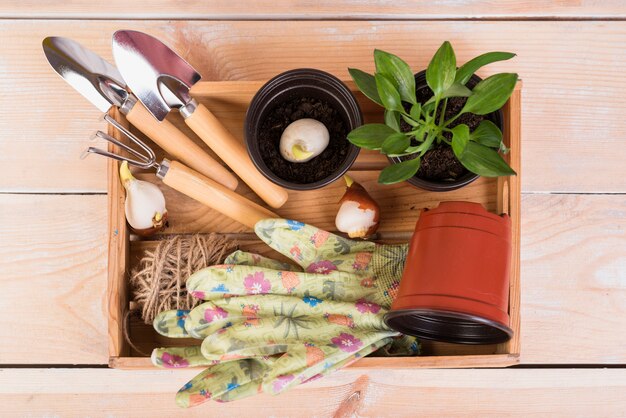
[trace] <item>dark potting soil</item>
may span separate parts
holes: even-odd
[[[425,180],[444,181],[452,181],[457,179],[469,172],[457,159],[451,147],[444,143],[433,145],[433,148],[425,153],[421,160],[421,164],[416,176]],[[449,126],[450,128],[460,124],[466,124],[470,128],[470,132],[477,128],[480,123],[488,117],[467,113],[461,116]],[[463,107],[467,99],[465,98],[456,97],[448,99],[445,115],[446,120],[456,115]],[[416,95],[417,101],[423,104],[431,98],[433,94],[432,90],[427,86],[425,86],[416,90]],[[412,128],[401,119],[401,130],[408,132]],[[444,133],[445,137],[450,140],[452,135],[449,133]],[[408,160],[416,155],[403,157],[402,160]],[[438,112],[443,108],[441,103]]]
[[[262,123],[259,135],[259,150],[264,162],[271,171],[279,177],[287,181],[300,184],[307,184],[322,180],[336,171],[346,158],[349,150],[349,143],[347,139],[348,130],[339,112],[326,101],[309,97],[300,97],[279,104],[271,110],[266,118]],[[308,162],[300,163],[289,162],[282,157],[279,147],[281,135],[290,123],[303,118],[311,118],[322,122],[329,131],[329,145],[322,153]]]

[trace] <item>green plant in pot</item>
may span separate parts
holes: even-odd
[[[351,131],[348,136],[349,141],[362,148],[381,151],[393,162],[380,173],[379,183],[391,184],[407,180],[413,184],[426,189],[442,191],[455,189],[471,182],[479,176],[492,177],[512,175],[516,174],[501,156],[508,151],[502,140],[502,107],[510,97],[518,79],[518,75],[513,73],[498,73],[483,80],[474,74],[478,69],[487,64],[512,58],[515,54],[503,52],[491,52],[478,56],[458,68],[454,51],[450,43],[446,40],[432,58],[427,69],[414,75],[408,64],[395,55],[379,50],[374,51],[376,73],[372,75],[357,69],[349,69],[350,74],[359,89],[371,100],[384,107],[384,124],[379,123],[363,125]]]

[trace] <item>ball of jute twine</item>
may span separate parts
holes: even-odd
[[[177,235],[161,240],[153,251],[146,251],[137,268],[132,271],[130,277],[131,292],[141,314],[141,317],[146,324],[151,324],[157,315],[165,310],[178,309],[187,310],[193,308],[202,301],[191,296],[187,291],[185,284],[187,279],[195,272],[209,266],[223,263],[226,256],[237,249],[237,243],[221,234],[211,233],[212,234]]]
[[[138,308],[127,310],[124,316],[123,331],[126,342],[138,353],[145,356],[150,356],[134,344],[130,337],[130,316],[140,316],[144,323],[151,325],[157,315],[163,311],[173,309],[191,309],[203,301],[194,298],[188,293],[185,284],[190,275],[203,268],[213,265],[222,264],[227,255],[238,248],[237,242],[223,235],[212,233],[210,234],[182,235],[173,236],[160,240],[155,249],[145,251],[137,267],[130,273],[130,283],[132,298]]]

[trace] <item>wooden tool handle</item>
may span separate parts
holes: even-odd
[[[212,179],[230,189],[235,190],[238,184],[238,179],[228,170],[172,124],[166,120],[159,122],[155,119],[141,103],[137,102],[126,116],[128,121],[135,126],[150,138],[168,154],[172,157],[182,162],[206,177]]]
[[[255,224],[261,219],[274,218],[278,218],[279,216],[265,208],[228,189],[212,180],[205,177],[180,163],[176,161],[171,161],[169,168],[162,179],[165,184],[223,214],[253,229]]]
[[[188,126],[252,189],[267,203],[274,208],[282,207],[289,195],[285,189],[273,183],[262,175],[254,165],[242,143],[230,133],[204,105],[199,104],[193,113],[185,120]]]

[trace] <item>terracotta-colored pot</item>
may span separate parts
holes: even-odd
[[[426,339],[465,344],[487,344],[504,342],[510,339],[513,333],[509,326],[508,304],[511,249],[511,227],[508,215],[499,216],[488,212],[480,204],[467,202],[442,202],[436,209],[422,211],[411,240],[405,268],[397,296],[384,320],[388,326],[402,333]]]

